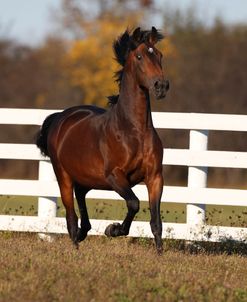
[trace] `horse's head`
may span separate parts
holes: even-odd
[[[150,91],[154,92],[155,97],[158,99],[164,98],[169,88],[169,81],[165,77],[162,67],[162,55],[160,51],[154,45],[164,37],[153,26],[151,31],[143,31],[139,28],[135,29],[133,33],[130,38],[130,50],[127,58],[126,59],[126,68],[130,68],[135,75],[137,82],[140,87]]]

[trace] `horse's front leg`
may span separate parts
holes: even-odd
[[[106,228],[105,233],[108,236],[116,237],[117,236],[128,235],[131,224],[136,214],[139,210],[139,200],[134,193],[131,188],[126,177],[120,169],[116,169],[110,173],[107,178],[107,179],[113,190],[115,190],[120,196],[126,200],[126,202],[128,210],[126,217],[123,222],[122,224],[117,223],[111,224]]]
[[[151,218],[150,223],[152,232],[154,236],[155,240],[156,247],[158,254],[162,254],[163,250],[162,237],[162,224],[160,212],[160,202],[163,189],[163,178],[161,173],[160,173],[148,179],[146,183],[148,191],[149,197],[149,202]]]

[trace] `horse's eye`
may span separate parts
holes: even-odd
[[[142,56],[139,54],[136,56],[138,60],[141,60]]]

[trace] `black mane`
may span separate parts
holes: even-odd
[[[136,49],[140,44],[144,43],[148,43],[148,38],[149,40],[151,33],[152,35],[152,30],[140,30],[138,40],[136,40],[133,34],[136,31],[131,31],[127,28],[126,31],[116,39],[113,43],[113,49],[115,56],[116,61],[123,67],[115,73],[115,80],[118,84],[120,89],[123,72],[123,68],[126,62],[126,60],[130,51]],[[111,95],[113,96],[108,96],[108,103],[109,105],[113,105],[117,103],[119,95]],[[156,31],[156,38],[157,42],[163,39],[165,37],[158,31]]]

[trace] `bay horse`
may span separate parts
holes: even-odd
[[[117,236],[128,235],[130,227],[135,215],[139,209],[139,200],[131,188],[142,181],[146,184],[149,196],[149,204],[151,216],[150,226],[155,239],[157,252],[162,254],[162,224],[160,214],[160,201],[163,187],[162,166],[163,149],[162,144],[153,126],[150,105],[150,91],[158,99],[164,98],[169,88],[169,81],[165,79],[162,67],[162,54],[154,45],[164,37],[154,26],[151,30],[142,30],[138,27],[133,31],[126,30],[113,44],[115,55],[122,68],[117,74],[119,85],[119,95],[109,97],[111,105],[107,110],[94,106],[85,105],[68,108],[62,112],[52,114],[46,118],[38,134],[36,143],[45,157],[49,155],[59,185],[62,201],[65,207],[68,232],[74,244],[78,247],[78,243],[86,238],[88,232],[91,228],[84,196],[92,189],[114,190],[126,201],[128,210],[126,217],[122,224],[118,223],[110,224],[105,231],[105,235],[113,237]],[[73,190],[78,203],[81,219],[81,228],[78,227],[78,218],[75,211],[73,197]]]

